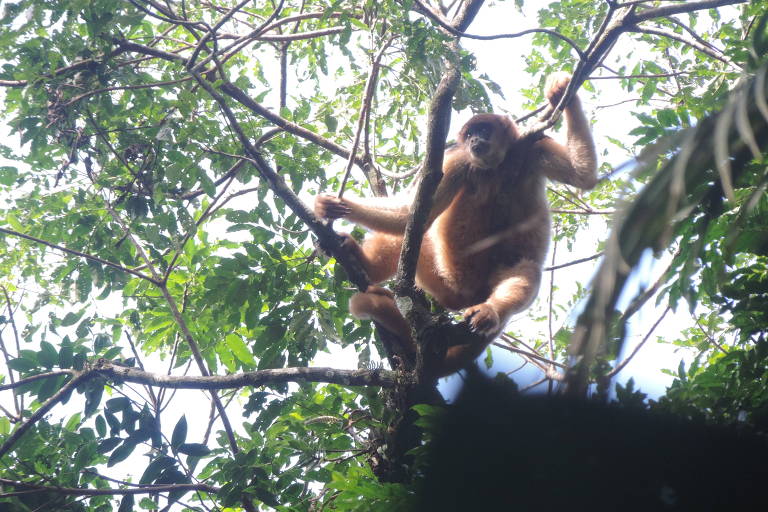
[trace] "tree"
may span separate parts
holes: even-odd
[[[650,298],[700,307],[682,342],[701,350],[695,364],[656,406],[722,421],[746,419],[760,426],[764,391],[737,378],[764,375],[765,235],[765,71],[758,66],[766,51],[765,4],[735,0],[588,2],[568,0],[541,6],[537,29],[505,34],[474,34],[471,23],[486,8],[481,0],[465,0],[448,6],[421,2],[160,2],[149,0],[43,3],[26,0],[5,4],[0,45],[3,116],[18,141],[0,146],[8,165],[0,169],[1,290],[0,345],[6,370],[0,422],[3,500],[11,510],[110,510],[117,499],[121,508],[210,510],[215,507],[298,510],[402,509],[407,504],[420,431],[431,415],[441,396],[419,370],[392,372],[377,361],[397,357],[385,334],[349,318],[346,308],[352,285],[363,289],[368,282],[358,263],[300,198],[320,190],[386,195],[422,175],[395,291],[423,305],[413,286],[415,256],[439,172],[452,111],[489,111],[514,84],[496,84],[461,45],[464,40],[503,39],[507,45],[530,44],[523,104],[515,107],[528,135],[555,126],[560,109],[534,114],[545,74],[561,68],[574,72],[569,92],[600,96],[604,83],[617,82],[632,102],[635,140],[607,135],[600,145],[624,156],[638,152],[644,173],[606,172],[599,188],[582,197],[561,186],[550,189],[555,225],[550,276],[524,330],[512,329],[494,344],[541,370],[541,382],[565,381],[567,389],[581,395],[592,381],[603,391],[628,359],[616,361],[625,322]],[[614,306],[627,273],[619,254],[632,266],[648,247],[674,253],[668,272],[612,321]],[[607,242],[594,238],[593,256],[560,262],[561,254],[615,209],[616,196],[625,189],[631,198],[648,181]],[[436,324],[428,309],[415,307],[409,317],[419,335],[420,352],[470,334],[454,322]],[[360,370],[312,367],[317,353],[338,348],[354,346]],[[557,271],[594,261],[606,251],[596,287]],[[578,324],[568,321],[570,307],[591,293]],[[570,337],[582,363],[565,372]],[[711,386],[728,389],[729,403],[720,403]],[[328,261],[313,248],[313,238],[334,257]],[[203,396],[208,422],[199,420],[197,404]],[[631,389],[619,388],[621,401],[637,398]]]

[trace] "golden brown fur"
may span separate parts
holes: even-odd
[[[416,273],[416,283],[448,309],[461,310],[472,329],[484,335],[483,342],[450,347],[444,361],[438,367],[438,375],[449,375],[475,359],[501,330],[512,315],[527,308],[536,296],[550,236],[549,208],[545,194],[545,180],[550,178],[583,188],[591,188],[596,183],[596,158],[590,130],[577,97],[565,110],[569,141],[565,147],[546,137],[534,143],[519,141],[517,126],[508,117],[492,114],[475,115],[459,132],[457,144],[446,151],[443,168],[444,176],[437,190],[428,228],[423,241]],[[315,214],[328,218],[342,217],[373,230],[361,247],[350,236],[344,243],[359,256],[372,282],[378,283],[392,277],[395,273],[409,206],[408,202],[391,198],[343,199],[321,195],[315,201]],[[405,340],[411,340],[408,325],[395,306],[391,292],[372,285],[366,292],[356,294],[350,302],[350,310],[357,318],[372,318]],[[569,77],[560,75],[550,80],[547,91],[550,102],[555,103],[568,84]]]

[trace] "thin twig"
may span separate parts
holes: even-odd
[[[658,36],[674,40],[686,45],[712,58],[720,61],[726,64],[731,64],[730,61],[707,46],[700,43],[694,40],[687,39],[673,32],[655,28],[634,27],[634,28],[629,29],[629,32],[639,33]]]
[[[390,36],[383,44],[372,60],[370,71],[366,80],[360,110],[358,116],[358,121],[352,146],[338,194],[339,199],[343,196],[350,173],[355,160],[362,131],[370,113],[372,100],[375,92],[382,58],[385,52],[394,40],[394,36]],[[376,193],[376,195],[383,195],[387,190],[380,190],[383,184],[374,182],[373,176],[368,176],[370,184]]]
[[[552,271],[574,265],[582,263],[596,259],[602,256],[605,253],[602,251],[593,255],[568,262],[562,264],[549,266],[544,268],[543,271]]]
[[[620,372],[634,357],[648,340],[656,328],[672,308],[668,305],[663,312],[649,330],[642,340],[634,349],[631,354],[618,364],[610,371],[606,375],[607,378],[611,378]]]
[[[110,204],[106,203],[107,209],[112,217],[121,227],[152,275],[155,283],[166,301],[177,326],[181,331],[191,351],[201,373],[207,377],[209,372],[201,353],[198,345],[178,308],[177,304],[148,255],[132,234],[119,215]],[[233,430],[219,398],[215,391],[211,391],[211,396],[219,411],[225,431],[229,441],[232,452],[236,454],[239,450]]]
[[[573,40],[555,31],[549,29],[537,28],[525,30],[515,33],[498,34],[485,36],[466,33],[454,27],[439,15],[419,0],[414,0],[414,3],[419,7],[419,11],[434,21],[449,33],[455,36],[469,39],[484,40],[491,40],[515,38],[534,33],[543,33],[559,39],[565,42],[575,50],[579,57],[584,58],[584,53]]]
[[[8,312],[9,321],[10,321],[14,335],[18,354],[20,346],[19,337],[13,308],[10,296],[5,286],[2,286]],[[2,350],[8,372],[11,385],[16,386],[14,372],[8,365],[10,361],[10,355],[0,335],[0,350]],[[9,415],[9,417],[21,418],[22,412],[22,408],[20,403],[16,394],[14,393],[13,398],[16,414],[17,415]]]
[[[131,269],[95,256],[71,249],[28,235],[4,228],[0,228],[0,232],[9,235],[29,240],[36,243],[59,250],[65,253],[76,256],[108,266],[150,282],[156,285],[160,283],[153,278]]]
[[[0,478],[0,484],[29,490],[24,492],[45,492],[57,495],[80,496],[107,496],[116,495],[120,496],[129,495],[147,494],[163,492],[184,491],[202,491],[213,494],[219,492],[220,488],[201,483],[193,484],[139,485],[133,488],[110,488],[106,489],[84,488],[74,488],[54,486],[39,485],[30,483]],[[0,498],[18,495],[20,493],[1,493]]]
[[[529,350],[525,350],[510,346],[495,340],[492,344],[495,346],[514,353],[531,358],[535,359],[549,365],[557,367],[563,369],[567,368],[567,366],[552,359],[547,358]]]
[[[724,354],[728,353],[722,345],[712,336],[709,333],[700,322],[699,318],[694,315],[694,319],[697,325],[702,332],[705,336],[712,344]]]

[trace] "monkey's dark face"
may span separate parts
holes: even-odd
[[[491,137],[493,133],[493,127],[486,123],[477,123],[479,124],[472,125],[466,134],[467,138],[466,142],[474,156],[481,158],[486,154],[487,154],[491,147]]]
[[[501,117],[493,114],[482,114],[474,117],[463,127],[459,135],[459,140],[465,147],[468,153],[470,162],[474,167],[485,169],[497,168],[503,160],[509,146],[509,132]]]

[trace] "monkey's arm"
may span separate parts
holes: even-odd
[[[352,198],[346,196],[340,199],[334,196],[326,195],[318,195],[315,199],[315,213],[318,217],[333,219],[344,218],[354,223],[359,224],[375,231],[394,234],[400,234],[404,232],[409,213],[410,197],[386,197]]]
[[[318,217],[332,219],[343,218],[376,231],[391,234],[403,234],[409,217],[411,205],[415,188],[411,188],[410,193],[402,196],[386,197],[351,198],[347,196],[340,199],[329,195],[318,195],[315,199],[314,212]],[[445,153],[443,169],[444,175],[435,193],[433,205],[427,223],[427,227],[447,208],[456,196],[463,184],[468,165],[465,148],[451,148]]]
[[[567,130],[567,141],[566,148],[551,139],[545,138],[534,144],[532,154],[532,163],[534,168],[551,179],[582,188],[587,189],[594,187],[597,182],[597,158],[589,122],[584,114],[580,99],[574,95],[564,112]],[[561,72],[550,76],[545,87],[545,94],[552,105],[556,105],[570,82],[570,77],[567,73]]]
[[[550,138],[545,138],[537,142],[533,148],[533,165],[539,169],[548,178],[584,189],[593,188],[597,182],[597,158],[595,148],[588,121],[582,110],[579,98],[575,97],[565,111],[567,130],[567,143],[565,147]]]

